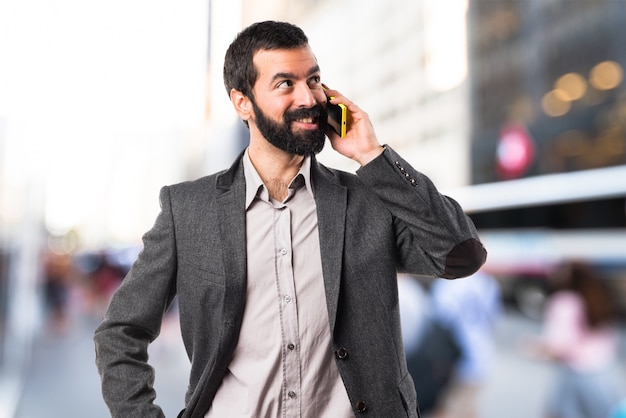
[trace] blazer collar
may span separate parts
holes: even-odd
[[[245,149],[238,156],[230,167],[222,172],[218,173],[216,180],[216,188],[223,191],[229,190],[233,186],[241,185],[242,188],[245,187],[243,173],[243,168],[241,162]]]

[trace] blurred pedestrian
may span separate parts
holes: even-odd
[[[425,327],[429,319],[429,298],[423,284],[415,277],[411,275],[402,273],[398,275],[398,289],[400,316],[402,331],[402,336],[405,352],[408,355],[416,351],[421,341]]]
[[[588,265],[580,262],[568,262],[561,267],[555,277],[557,289],[547,302],[542,335],[531,347],[534,354],[555,361],[558,366],[558,374],[547,404],[546,418],[606,418],[612,410],[625,395],[622,371],[618,365],[618,314],[617,305],[605,280]]]
[[[112,300],[105,318],[95,335],[98,368],[102,378],[103,394],[113,417],[162,417],[162,410],[154,404],[153,371],[147,363],[148,345],[158,336],[164,312],[177,295],[182,335],[192,365],[183,417],[353,417],[364,412],[373,417],[418,417],[415,390],[407,369],[402,347],[396,272],[453,278],[473,274],[487,257],[473,224],[456,202],[440,194],[429,179],[414,169],[392,149],[379,143],[367,114],[338,91],[324,88],[317,61],[301,28],[282,22],[260,22],[242,30],[227,50],[224,67],[225,88],[237,113],[249,129],[250,144],[228,170],[195,181],[162,188],[161,211],[153,228],[144,236],[144,248]],[[325,145],[327,135],[334,150],[362,166],[355,175],[324,167],[314,157]],[[351,117],[345,138],[327,128],[327,106],[343,103]]]
[[[432,313],[431,307],[430,296],[416,277],[400,274],[398,283],[399,287],[399,299],[402,329],[408,369],[414,381],[419,407],[422,416],[428,416],[436,405],[441,395],[448,386],[456,364],[460,356],[460,349],[451,329],[440,323]]]
[[[444,279],[436,279],[431,286],[431,305],[434,318],[442,325],[452,330],[452,334],[460,349],[460,356],[456,364],[448,387],[444,388],[443,394],[434,409],[433,416],[439,418],[474,418],[479,417],[477,403],[478,396],[487,379],[494,360],[493,355],[495,348],[494,336],[495,326],[502,310],[500,286],[496,279],[485,271],[481,270],[468,278],[452,281]]]
[[[51,330],[60,333],[65,333],[69,324],[69,311],[71,259],[69,254],[57,252],[49,249],[45,252],[43,266],[44,279],[43,288],[44,294],[45,308]]]
[[[98,255],[99,261],[97,266],[91,274],[91,278],[95,295],[96,308],[98,311],[105,310],[113,294],[122,282],[124,276],[124,272],[121,267],[111,262],[110,258],[105,251],[101,251]]]

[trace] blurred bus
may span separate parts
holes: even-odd
[[[610,283],[626,315],[626,165],[531,177],[515,180],[479,184],[444,192],[460,202],[475,223],[489,253],[485,269],[495,275],[501,283],[505,297],[515,304],[523,313],[531,317],[540,316],[546,296],[554,289],[550,279],[555,268],[562,262],[574,259],[584,261],[595,267]]]

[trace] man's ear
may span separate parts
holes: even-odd
[[[235,89],[231,89],[230,96],[231,101],[237,113],[242,120],[247,121],[250,119],[253,112],[252,109],[252,105],[250,99],[241,92]]]

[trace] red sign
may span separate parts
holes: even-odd
[[[535,150],[534,143],[528,132],[524,126],[515,124],[509,124],[502,128],[496,152],[496,160],[498,172],[501,177],[505,179],[511,179],[520,177],[524,174],[531,164],[534,158]]]

